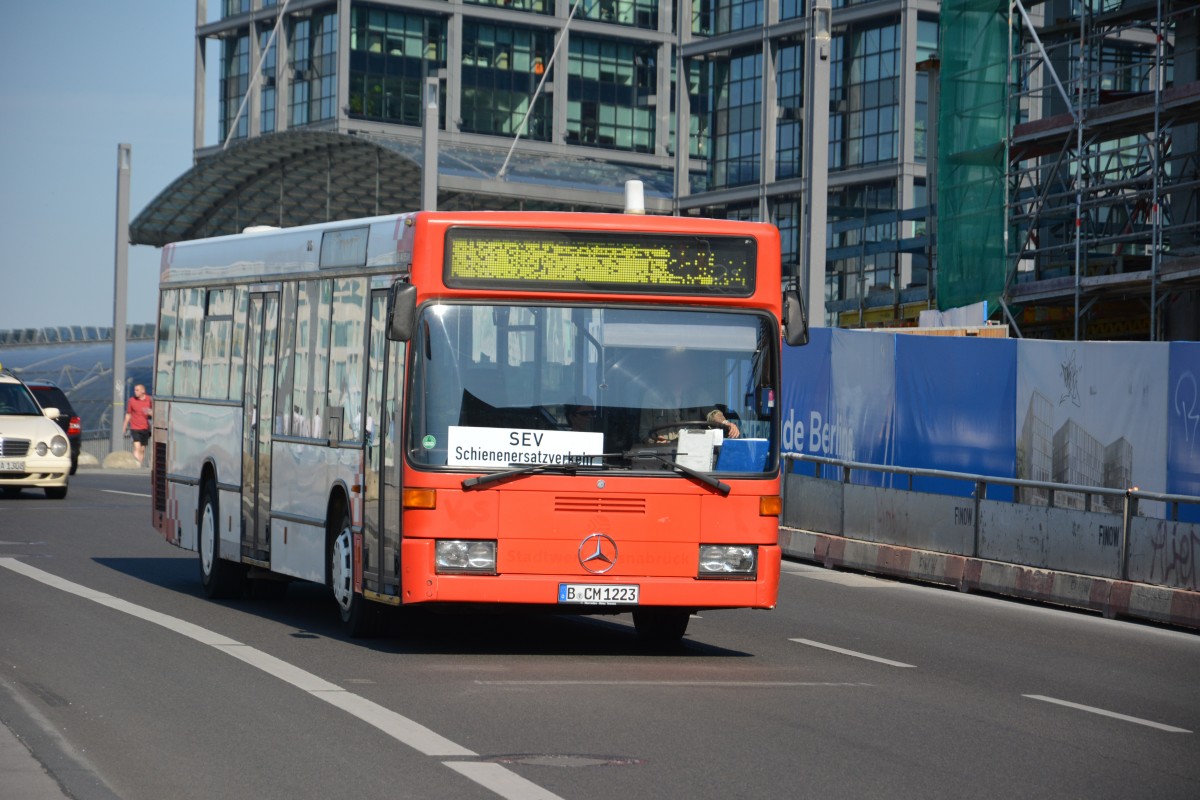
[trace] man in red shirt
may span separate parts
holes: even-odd
[[[139,467],[143,464],[145,448],[150,436],[150,420],[152,416],[152,398],[146,393],[144,385],[139,384],[134,386],[134,396],[128,400],[124,419],[123,430],[131,435],[133,442],[133,455]]]

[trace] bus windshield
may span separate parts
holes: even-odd
[[[774,416],[778,334],[767,313],[656,308],[497,304],[435,304],[422,309],[413,343],[407,447],[410,460],[415,466],[494,471],[529,465],[582,465],[594,468],[671,471],[675,462],[693,470],[761,474],[774,472],[777,457]]]

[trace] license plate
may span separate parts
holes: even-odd
[[[25,472],[25,465],[23,461],[19,460],[0,460],[0,472]]]
[[[639,601],[639,585],[591,584],[570,584],[564,583],[559,586],[558,603],[598,605],[637,605]]]

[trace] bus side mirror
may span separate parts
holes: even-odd
[[[388,305],[388,324],[387,328],[388,338],[393,341],[407,342],[411,339],[414,331],[416,314],[417,287],[412,284],[396,281],[391,287]]]
[[[794,289],[785,292],[783,298],[783,318],[785,343],[791,346],[802,346],[808,344],[808,327],[803,302],[799,292]]]

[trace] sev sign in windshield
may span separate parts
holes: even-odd
[[[603,434],[599,433],[549,430],[518,429],[464,426],[449,426],[448,431],[448,464],[452,466],[505,467],[512,465],[563,465],[600,466],[602,459],[598,457],[603,451]]]

